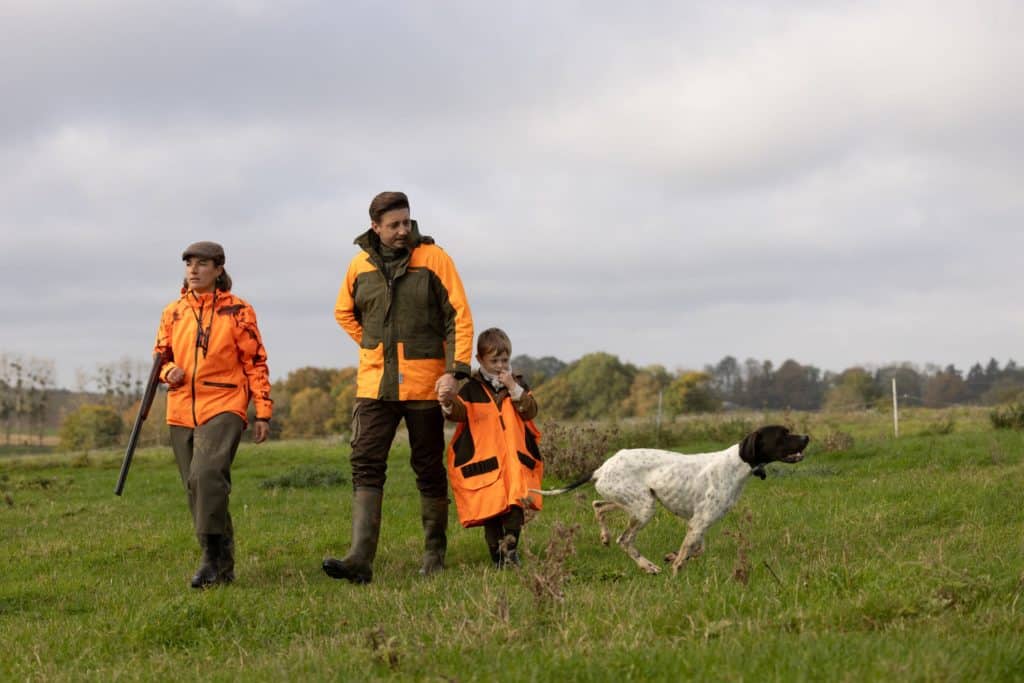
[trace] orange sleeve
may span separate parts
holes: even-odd
[[[437,248],[437,257],[431,267],[437,276],[443,288],[442,306],[445,316],[446,346],[446,371],[451,372],[458,377],[464,377],[470,375],[473,344],[473,321],[467,298],[460,278],[453,261],[442,249]]]
[[[161,381],[166,383],[166,377],[169,372],[177,366],[175,365],[172,345],[173,333],[173,313],[174,303],[164,308],[158,328],[153,352],[161,354],[164,359],[164,362],[160,370],[159,377]]]
[[[273,402],[271,398],[271,386],[266,352],[258,327],[254,309],[247,303],[239,312],[236,320],[235,339],[243,371],[247,379],[250,395],[255,406],[257,419],[271,419]]]
[[[350,263],[345,279],[340,288],[337,297],[334,311],[336,320],[345,332],[359,345],[362,341],[363,329],[355,310],[354,291],[356,279],[360,271],[357,265],[357,258]]]

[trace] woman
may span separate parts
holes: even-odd
[[[253,441],[259,444],[268,438],[272,407],[267,360],[253,309],[248,303],[231,293],[231,280],[224,268],[225,256],[221,245],[211,242],[197,242],[184,250],[185,276],[180,298],[164,308],[154,350],[165,358],[159,378],[168,384],[167,415],[172,446],[188,499],[202,553],[201,564],[190,582],[193,589],[234,581],[234,535],[228,504],[230,489],[230,468],[247,422],[247,409],[251,397],[256,407]]]

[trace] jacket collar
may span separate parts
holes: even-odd
[[[197,309],[201,307],[209,307],[213,304],[214,298],[214,293],[210,293],[198,294],[189,289],[183,288],[181,298],[186,304],[192,308]],[[216,299],[219,304],[224,302],[230,292],[216,291]]]

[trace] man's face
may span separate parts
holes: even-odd
[[[381,216],[379,222],[374,222],[370,225],[384,246],[394,249],[407,247],[411,228],[410,212],[408,208],[402,208],[385,212]]]

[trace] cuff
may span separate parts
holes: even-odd
[[[177,367],[173,362],[167,362],[160,371],[159,378],[161,382],[168,383],[167,376],[171,371]]]

